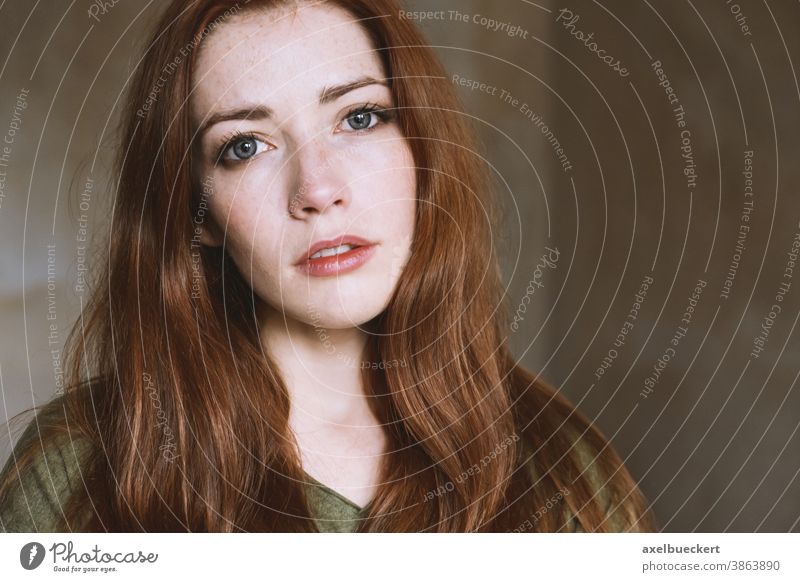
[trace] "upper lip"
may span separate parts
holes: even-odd
[[[357,247],[368,246],[375,243],[354,235],[345,234],[328,240],[321,240],[313,243],[305,253],[294,263],[298,265],[308,261],[312,255],[323,249],[330,248],[335,248],[344,244],[348,244]]]

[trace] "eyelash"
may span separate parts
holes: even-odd
[[[351,130],[346,133],[365,134],[371,132],[379,126],[386,123],[393,121],[396,113],[392,110],[370,102],[355,107],[351,109],[345,114],[340,123],[344,122],[358,114],[363,113],[370,113],[376,115],[380,122],[370,128],[357,130]],[[260,140],[259,136],[251,132],[234,130],[222,138],[221,143],[215,155],[215,165],[220,163],[227,164],[247,163],[251,158],[242,160],[226,159],[223,157],[236,142],[243,139],[249,139]]]

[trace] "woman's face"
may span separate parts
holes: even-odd
[[[337,329],[361,325],[385,310],[408,257],[413,236],[416,204],[415,170],[411,151],[391,111],[381,112],[394,106],[382,64],[365,31],[343,9],[317,6],[290,11],[251,12],[232,17],[205,39],[195,66],[191,110],[198,145],[195,159],[205,184],[212,183],[202,241],[210,246],[224,244],[243,276],[267,305],[296,320],[316,326]]]

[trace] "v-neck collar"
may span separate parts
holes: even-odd
[[[360,514],[365,508],[360,506],[353,501],[343,495],[339,492],[321,482],[303,470],[305,478],[310,484],[323,491],[329,495],[334,497],[346,504],[356,512]]]

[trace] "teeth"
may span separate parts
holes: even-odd
[[[334,248],[323,249],[313,254],[309,259],[314,259],[332,256],[344,253],[357,247],[348,244],[344,244]]]

